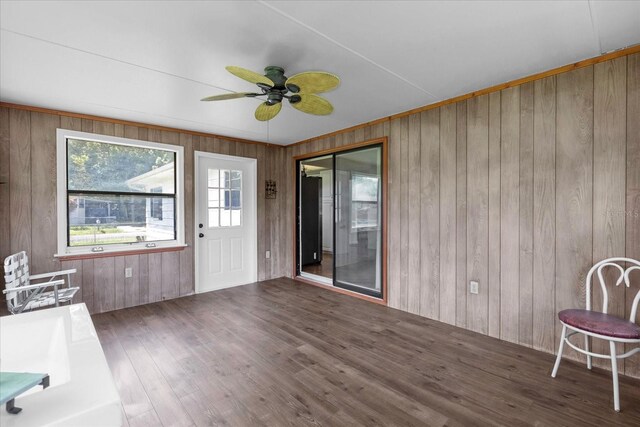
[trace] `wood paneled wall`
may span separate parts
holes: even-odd
[[[560,331],[556,315],[558,310],[585,306],[585,276],[592,263],[611,256],[624,256],[640,259],[640,54],[633,54],[425,111],[287,147],[287,163],[294,156],[385,135],[389,137],[388,285],[390,306],[551,353],[555,352]],[[634,277],[631,289],[611,287],[610,312],[628,318],[632,299],[640,287],[640,277]],[[624,365],[625,374],[640,377],[640,363],[632,358]],[[476,296],[468,292],[468,281],[479,280],[481,290]],[[292,188],[287,189],[287,222],[291,225]],[[290,276],[294,264],[289,249],[286,270]],[[289,168],[289,188],[293,179],[293,171]],[[291,244],[291,229],[284,240]]]
[[[256,158],[258,162],[258,278],[262,280],[283,276],[286,261],[280,249],[282,227],[278,214],[285,209],[284,193],[280,192],[277,199],[264,199],[264,179],[272,179],[281,185],[283,178],[284,148],[232,141],[225,139],[99,120],[84,119],[62,113],[54,114],[15,108],[0,107],[0,214],[0,255],[2,259],[11,253],[26,250],[30,256],[31,269],[35,273],[70,268],[77,268],[76,282],[81,288],[77,295],[77,301],[85,302],[93,314],[194,293],[193,209],[194,171],[194,150]],[[111,257],[61,262],[52,256],[56,253],[56,128],[68,129],[184,146],[185,153],[185,184],[186,242],[189,246],[182,251]],[[124,270],[128,267],[133,268],[133,277],[125,279]],[[271,259],[264,258],[266,250],[271,250]]]

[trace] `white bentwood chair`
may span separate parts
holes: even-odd
[[[640,347],[632,349],[623,354],[616,354],[616,343],[633,344],[640,344],[640,326],[635,322],[638,305],[640,301],[640,291],[636,294],[631,307],[631,313],[628,320],[607,313],[608,303],[608,295],[603,270],[607,267],[616,269],[621,273],[614,285],[618,286],[624,282],[628,288],[631,283],[630,275],[632,271],[640,272],[640,261],[628,258],[617,257],[603,260],[594,265],[590,270],[586,279],[586,310],[578,309],[563,310],[557,314],[563,326],[557,357],[551,377],[555,378],[561,361],[563,349],[565,343],[575,350],[587,356],[587,368],[592,369],[591,357],[607,359],[611,360],[611,366],[613,382],[614,406],[615,411],[620,411],[620,405],[617,360],[627,358],[640,351]],[[591,300],[592,280],[595,273],[598,277],[603,295],[603,312],[592,311]],[[605,340],[609,342],[610,354],[600,354],[589,351],[589,337]],[[576,334],[584,334],[585,349],[582,349],[570,342],[569,338]],[[625,270],[624,263],[629,265]]]
[[[2,293],[6,294],[7,307],[12,314],[16,314],[34,309],[53,305],[57,306],[61,303],[70,302],[80,287],[71,287],[71,274],[75,273],[77,269],[72,269],[34,275],[30,275],[29,269],[28,258],[24,251],[5,257],[4,264],[5,289]],[[67,275],[66,286],[64,288],[65,280],[56,278]],[[32,283],[33,280],[41,280],[48,279],[48,281],[37,283]],[[47,292],[47,288],[54,288]]]

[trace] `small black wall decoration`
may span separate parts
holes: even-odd
[[[273,180],[266,180],[265,183],[265,198],[268,199],[275,199],[276,197],[277,190],[276,186],[276,182]]]

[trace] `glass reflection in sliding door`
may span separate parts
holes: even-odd
[[[379,297],[382,293],[382,150],[382,146],[373,146],[335,154],[335,209],[334,282],[336,286]]]

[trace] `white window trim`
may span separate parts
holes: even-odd
[[[184,148],[181,146],[144,141],[62,129],[57,129],[57,150],[56,154],[57,180],[57,253],[54,257],[61,257],[73,255],[100,254],[115,252],[138,251],[147,249],[151,250],[159,248],[185,247],[184,186]],[[130,146],[151,148],[169,151],[176,153],[176,193],[175,197],[176,203],[176,239],[169,241],[147,242],[139,242],[124,244],[112,244],[102,246],[103,250],[94,252],[93,248],[100,245],[93,246],[71,247],[67,246],[67,211],[68,207],[67,196],[67,139],[79,139],[107,143],[113,143]]]

